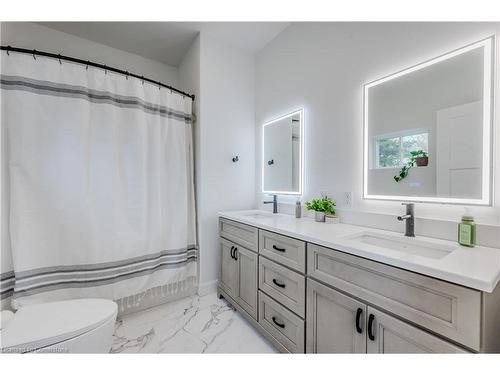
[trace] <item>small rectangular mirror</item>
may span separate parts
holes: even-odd
[[[370,83],[364,86],[364,198],[464,204],[491,205],[491,152],[492,126],[493,38],[489,38]]]
[[[263,125],[263,152],[262,159],[263,161],[262,168],[263,193],[278,194],[301,195],[303,183],[303,128],[304,117],[303,110],[301,109],[268,122]]]

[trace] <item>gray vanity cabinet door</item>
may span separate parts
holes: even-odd
[[[258,271],[258,254],[239,246],[236,247],[235,257],[237,258],[238,270],[238,278],[237,289],[235,298],[237,303],[251,315],[257,321],[257,300],[258,296],[257,292],[258,288],[258,281],[257,277]]]
[[[420,329],[382,312],[369,306],[368,309],[368,324],[369,326],[370,316],[374,316],[371,331],[373,338],[368,335],[367,346],[367,353],[468,353],[465,350]]]
[[[366,318],[367,307],[366,305],[335,290],[312,280],[308,278],[307,283],[307,301],[306,344],[306,353],[366,353]],[[358,332],[356,325],[357,319],[361,333]]]
[[[237,260],[232,257],[233,247],[234,249],[234,244],[220,237],[221,254],[220,273],[220,280],[219,285],[228,295],[234,299],[236,299],[237,294],[238,280],[238,264]]]

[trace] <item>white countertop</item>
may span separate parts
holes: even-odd
[[[437,244],[457,247],[452,252],[440,259],[435,259],[381,247],[365,244],[360,245],[348,237],[368,232],[404,238],[403,234],[366,227],[344,224],[317,223],[312,218],[305,218],[297,219],[292,215],[278,214],[272,215],[265,211],[249,210],[251,211],[238,211],[220,212],[219,216],[285,235],[376,261],[447,281],[486,292],[492,292],[495,288],[500,279],[500,249],[477,246],[473,248],[463,247],[453,242],[420,236],[416,238]]]

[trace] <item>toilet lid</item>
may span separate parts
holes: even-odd
[[[0,345],[3,351],[7,349],[17,348],[23,352],[41,348],[70,339],[92,330],[110,319],[116,319],[117,307],[115,302],[102,299],[75,299],[63,301],[31,305],[20,308],[2,331]]]

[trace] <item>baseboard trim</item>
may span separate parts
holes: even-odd
[[[208,282],[202,283],[200,283],[198,287],[198,295],[203,296],[217,292],[217,288],[218,280],[213,280]]]

